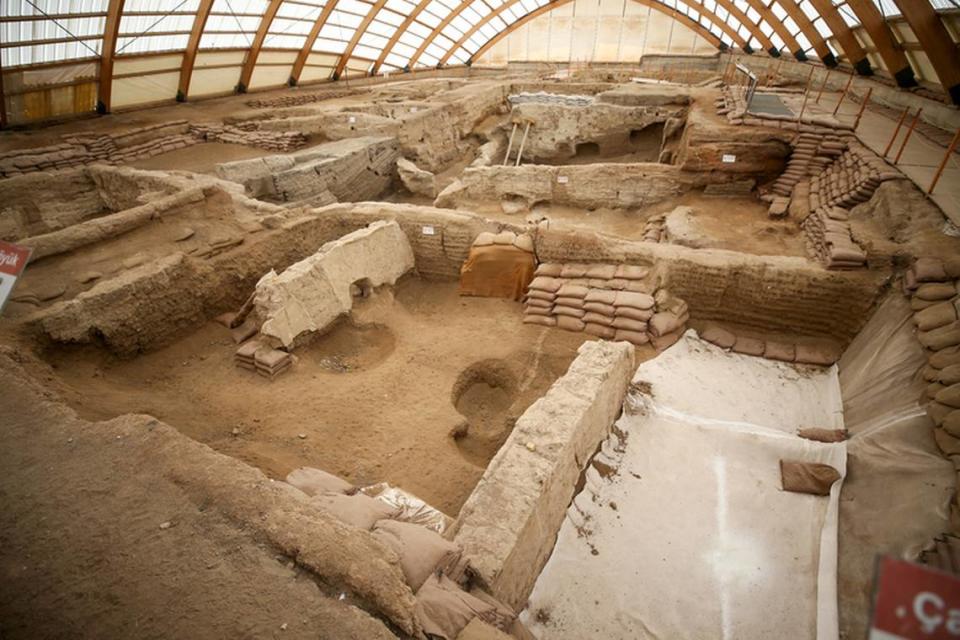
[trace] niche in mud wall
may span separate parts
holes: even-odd
[[[627,162],[631,163],[644,162],[658,162],[661,154],[661,145],[664,135],[664,122],[656,122],[648,125],[622,130],[614,134],[576,142],[570,145],[569,152],[572,157],[561,160],[548,162],[550,164],[583,164],[597,162]]]

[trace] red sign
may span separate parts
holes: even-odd
[[[889,557],[882,557],[878,565],[878,573],[870,640],[960,640],[960,577],[939,570]]]
[[[25,268],[32,249],[6,242],[0,241],[0,310],[2,310],[15,285],[17,280]]]

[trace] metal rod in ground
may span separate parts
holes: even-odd
[[[866,107],[871,97],[872,93],[872,87],[868,88],[868,92],[863,100],[860,108],[857,114],[854,126],[854,131],[856,131],[859,126],[860,121]]]
[[[840,107],[843,102],[852,83],[853,77],[852,71],[847,82],[838,102],[833,112],[834,117],[838,112]]]
[[[909,140],[918,122],[923,109],[921,106],[914,116],[908,129],[894,162],[895,166],[898,163]]]
[[[820,99],[827,84],[831,71],[827,70],[826,74],[825,74],[817,95],[815,102],[819,103]]]
[[[518,151],[515,166],[519,166],[521,161],[523,151],[531,123],[527,121]]]
[[[893,134],[886,147],[882,155],[885,159],[891,149],[898,134],[909,112],[909,106],[907,106],[902,113],[894,130]]]
[[[517,124],[513,123],[511,134],[509,138],[508,145],[504,159],[502,165],[506,166],[508,162],[513,140],[517,129]]]
[[[947,149],[943,159],[938,168],[928,189],[927,193],[931,195],[940,178],[945,168],[947,163],[957,144],[960,139],[960,129],[959,127]]]

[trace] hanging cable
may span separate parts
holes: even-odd
[[[92,52],[94,56],[100,56],[100,53],[91,47],[82,39],[76,35],[38,6],[31,0],[24,0],[26,2],[44,16],[51,20],[54,24],[87,49]]]
[[[225,0],[227,7],[231,14],[234,18],[240,30],[241,35],[243,36],[249,46],[252,46],[252,43],[245,32],[242,24],[236,14],[233,10],[229,0]]]

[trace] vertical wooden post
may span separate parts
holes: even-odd
[[[924,108],[920,107],[911,122],[894,162],[895,166],[898,163],[906,146],[908,141],[912,134],[918,122],[923,109]]]
[[[843,101],[852,83],[854,73],[853,75],[852,71],[847,82],[838,102],[833,112],[833,115],[836,116]]]
[[[815,102],[818,103],[827,84],[831,71],[829,68],[824,76],[823,81],[818,92]]]
[[[947,163],[957,144],[960,139],[960,129],[958,129],[946,151],[943,159],[928,189],[928,194],[932,194],[935,187],[945,168]]]
[[[857,114],[854,126],[854,131],[856,131],[859,125],[861,118],[870,99],[872,95],[872,87],[870,87],[865,97]]]
[[[885,159],[891,149],[898,134],[908,114],[909,110],[909,105],[904,110],[899,119],[895,128],[892,136],[882,155]]]
[[[3,80],[3,71],[2,62],[0,62],[0,129],[5,129],[8,123]]]

